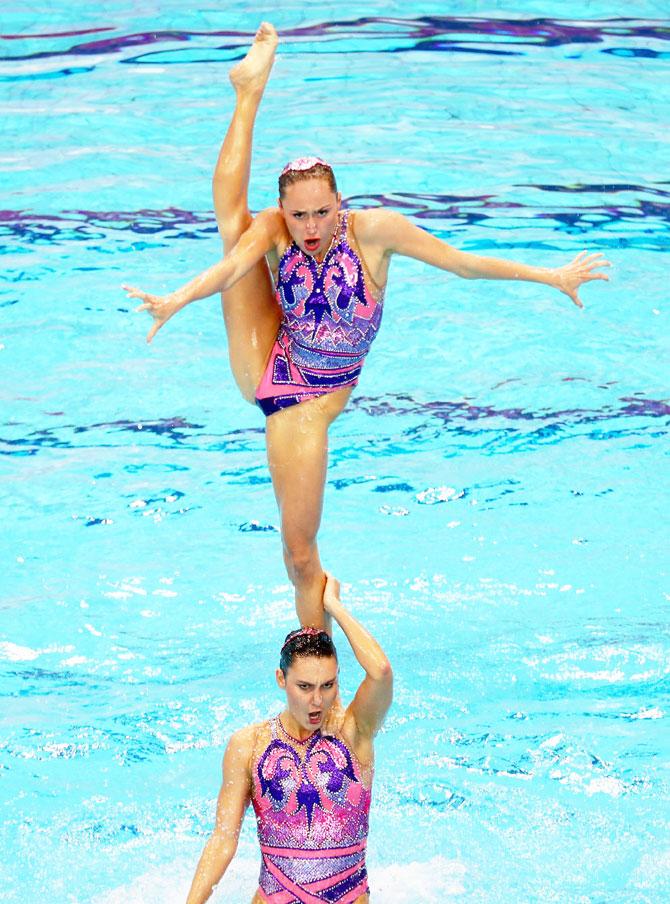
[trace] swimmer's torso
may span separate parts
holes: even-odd
[[[330,246],[321,262],[304,252],[293,242],[286,248],[279,261],[276,279],[278,304],[282,307],[282,323],[256,396],[257,402],[266,415],[300,402],[356,384],[365,358],[380,326],[383,308],[383,291],[373,283],[353,236],[353,215],[346,211],[341,215]]]
[[[254,901],[276,904],[295,904],[299,902],[328,901],[334,904],[362,904],[369,899],[365,859],[371,791],[372,767],[363,767],[345,742],[340,732],[326,728],[313,734],[303,743],[287,735],[278,717],[259,727],[251,762],[251,797],[256,817],[262,861],[259,885]]]

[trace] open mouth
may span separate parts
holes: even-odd
[[[320,244],[320,238],[309,238],[305,240],[305,248],[310,252],[316,251]]]
[[[308,718],[311,725],[318,725],[321,720],[321,711],[313,712],[308,714]]]

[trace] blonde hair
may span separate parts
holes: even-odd
[[[287,167],[283,170],[278,179],[279,195],[282,199],[285,195],[286,189],[291,185],[312,179],[325,179],[333,193],[337,194],[337,186],[334,174],[332,168],[324,162],[318,162],[306,169],[292,169]]]

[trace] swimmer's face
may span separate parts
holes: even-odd
[[[279,201],[287,227],[293,241],[305,252],[321,260],[326,254],[336,227],[341,198],[340,194],[333,192],[327,180],[322,178],[311,178],[287,186],[284,195]]]
[[[336,657],[308,657],[296,657],[288,669],[285,677],[279,668],[276,675],[278,685],[285,690],[289,712],[305,736],[323,726],[338,693],[338,663]]]

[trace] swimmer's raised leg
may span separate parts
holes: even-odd
[[[322,600],[325,576],[319,557],[316,537],[321,517],[327,457],[327,428],[344,406],[350,390],[341,390],[273,414],[266,427],[269,466],[280,512],[285,563],[294,587],[297,613],[302,624],[321,627],[324,621]],[[250,170],[254,123],[275,55],[277,36],[272,25],[263,24],[249,53],[231,72],[230,78],[236,93],[235,110],[219,154],[213,178],[213,195],[218,226],[226,254],[232,250],[252,223],[247,199]],[[281,323],[281,309],[275,299],[268,264],[263,258],[240,280],[221,295],[232,370],[243,396],[252,403]],[[152,297],[133,289],[132,296],[145,300],[144,309],[152,310]],[[164,323],[153,313],[155,320],[151,335]]]
[[[327,426],[336,414],[330,410],[335,401],[336,393],[326,399],[308,403],[311,411],[289,409],[275,414],[267,424],[266,437],[270,470],[281,517],[285,564],[295,589],[296,608],[300,623],[320,627],[323,623],[322,597],[325,577],[319,557],[316,537],[321,517],[327,457]],[[248,206],[248,194],[254,123],[272,66],[278,41],[274,27],[265,23],[260,27],[253,45],[246,57],[230,71],[230,79],[236,94],[235,110],[218,158],[213,178],[213,195],[218,226],[226,253],[232,249],[253,220]],[[280,324],[281,310],[275,299],[267,261],[263,260],[234,287],[222,294],[222,306],[228,337],[231,368],[243,396],[252,403]]]
[[[217,222],[225,253],[229,252],[253,220],[248,205],[248,193],[254,124],[263,93],[273,65],[278,39],[275,29],[268,23],[262,23],[247,56],[231,70],[229,78],[236,93],[236,106],[218,157],[213,177],[213,197]],[[274,298],[273,286],[267,261],[261,260],[248,274],[222,295],[222,307],[228,338],[231,369],[243,397],[253,404],[256,390],[278,331],[281,312]]]

